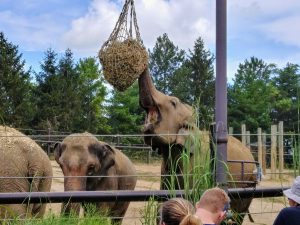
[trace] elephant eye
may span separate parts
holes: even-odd
[[[88,176],[92,176],[94,172],[95,168],[95,165],[90,165],[88,168],[87,176],[88,174]]]
[[[176,108],[176,101],[173,99],[171,100],[170,101],[174,108]]]

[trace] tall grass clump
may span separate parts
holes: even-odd
[[[141,212],[142,217],[141,220],[141,224],[144,225],[155,225],[157,224],[157,220],[159,205],[157,201],[156,201],[152,198],[150,198],[146,204],[144,208]]]
[[[196,203],[200,198],[202,194],[205,190],[210,188],[214,186],[214,176],[215,160],[211,157],[210,142],[211,138],[210,136],[210,132],[205,130],[201,131],[198,129],[199,125],[199,117],[197,111],[199,110],[195,110],[194,119],[195,122],[189,126],[185,135],[185,141],[184,145],[183,150],[178,153],[178,158],[172,158],[171,151],[174,151],[174,146],[169,147],[170,154],[169,155],[169,161],[171,165],[171,172],[170,177],[167,184],[166,184],[171,195],[172,196],[176,189],[183,189],[187,200]],[[215,151],[215,145],[212,150]],[[182,176],[178,176],[178,174],[182,174]],[[180,182],[181,186],[179,184]]]

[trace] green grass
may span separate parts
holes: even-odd
[[[0,221],[0,224],[5,225],[112,225],[112,223],[109,217],[108,217],[104,214],[100,215],[94,206],[87,206],[87,211],[84,217],[80,217],[72,214],[68,215],[55,215],[54,213],[50,212],[42,218],[30,218],[22,219],[24,218],[15,217],[12,219],[4,219]]]

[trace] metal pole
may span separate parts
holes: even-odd
[[[216,184],[225,190],[227,190],[227,183],[226,168],[225,164],[227,163],[227,140],[228,142],[227,133],[227,94],[226,59],[226,45],[227,39],[226,41],[227,30],[226,26],[227,14],[226,16],[227,0],[216,0],[216,80],[215,87],[216,101],[215,105],[216,115],[216,141],[217,146],[216,177]]]
[[[185,197],[187,193],[183,190],[177,190],[171,193],[169,190],[151,191],[131,191],[118,190],[114,191],[84,191],[62,192],[29,192],[7,193],[0,193],[0,204],[17,204],[40,203],[49,203],[72,202],[104,202],[127,201],[146,201],[152,198],[156,200],[164,201],[172,197]],[[231,199],[236,199],[253,197],[254,198],[277,197],[283,195],[283,191],[291,187],[275,187],[273,188],[240,188],[228,189],[228,193]],[[193,189],[189,192],[192,193]]]

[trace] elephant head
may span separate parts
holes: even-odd
[[[64,175],[64,187],[65,191],[86,191],[95,190],[97,185],[102,178],[101,177],[93,178],[93,176],[105,176],[111,167],[115,164],[114,155],[114,150],[110,146],[105,143],[100,142],[93,136],[87,133],[82,134],[73,134],[65,138],[62,143],[56,143],[54,153],[56,162],[60,165]],[[72,209],[75,213],[79,213],[80,205],[72,202],[62,209],[65,213],[69,213]]]
[[[183,188],[182,171],[183,171],[179,156],[183,150],[187,141],[189,145],[190,158],[195,158],[195,153],[199,153],[198,148],[201,150],[201,156],[203,151],[208,152],[209,146],[209,135],[202,132],[197,128],[194,117],[194,113],[192,107],[181,102],[178,98],[166,95],[157,90],[154,86],[147,68],[139,78],[139,88],[140,106],[145,109],[147,114],[144,125],[145,143],[155,148],[159,149],[163,156],[161,171],[161,175],[168,175],[173,174],[174,168],[171,167],[174,163],[178,183],[176,184],[175,188]],[[256,165],[247,163],[242,165],[238,163],[228,162],[228,169],[233,181],[244,181],[240,183],[232,183],[236,187],[246,187],[255,185],[255,180],[256,176],[253,172]],[[249,149],[245,146],[236,138],[229,136],[227,148],[228,150],[228,160],[254,162],[254,159]],[[246,199],[232,199],[232,208],[238,212],[247,212],[249,206],[251,202],[252,198]],[[162,176],[161,184],[161,188],[166,189],[165,183],[169,183],[168,176]],[[193,145],[197,140],[201,140],[201,149],[199,147],[199,145]]]
[[[143,131],[145,135],[146,133],[145,140],[146,144],[159,148],[159,146],[177,144],[183,144],[184,138],[183,140],[182,136],[194,123],[194,112],[192,107],[188,105],[183,103],[176,97],[168,96],[157,90],[154,86],[150,76],[148,68],[140,75],[139,80],[139,88],[140,106],[147,112]]]

